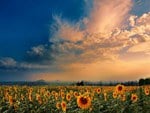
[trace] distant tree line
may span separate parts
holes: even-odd
[[[0,85],[14,85],[25,86],[23,85],[31,86],[35,86],[44,85],[48,85],[46,82],[42,81],[10,81],[6,82],[0,82]]]
[[[24,86],[22,85],[33,86],[44,85],[48,85],[52,86],[50,85],[54,86],[52,85],[57,86],[114,86],[118,84],[122,84],[126,86],[135,86],[150,85],[150,78],[144,78],[146,79],[141,78],[141,79],[138,80],[140,81],[135,81],[119,82],[114,81],[106,82],[101,82],[103,81],[95,82],[85,81],[81,80],[83,81],[73,82],[63,82],[59,81],[47,82],[43,80],[31,81],[20,81],[16,82],[18,81],[14,82],[10,81],[11,82],[0,82],[0,85],[17,85]]]
[[[146,85],[150,85],[150,78],[146,78],[146,79],[141,78],[139,81],[139,86]]]
[[[79,86],[114,86],[118,84],[122,84],[126,86],[138,86],[139,85],[138,81],[134,81],[120,82],[100,82],[102,81],[98,82],[92,82],[84,81],[80,81],[82,82],[78,82],[74,85]]]
[[[98,82],[92,82],[84,81],[78,82],[77,81],[76,86],[114,86],[118,84],[122,84],[126,86],[136,86],[140,85],[138,86],[146,85],[150,85],[150,78],[144,78],[146,79],[141,78],[141,79],[138,80],[140,81],[134,81],[120,82],[111,82],[113,81],[107,82],[100,82],[102,81]]]

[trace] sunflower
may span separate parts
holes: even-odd
[[[85,96],[81,95],[77,97],[77,105],[82,109],[88,109],[91,105],[91,98],[89,96]]]
[[[118,95],[116,91],[113,92],[113,97],[114,99],[117,98]]]
[[[54,91],[53,91],[50,93],[54,96],[56,92]]]
[[[29,93],[32,93],[33,92],[33,88],[30,88],[29,91]]]
[[[70,101],[71,100],[71,96],[70,93],[67,93],[66,98],[67,101]]]
[[[48,90],[46,95],[48,96],[46,97],[50,97],[50,92]]]
[[[115,88],[118,93],[123,93],[125,88],[124,85],[118,84]]]
[[[40,103],[38,104],[42,104],[42,99],[40,95],[38,94],[36,94],[36,100]]]
[[[61,104],[62,109],[65,113],[66,111],[67,106],[65,101],[62,101]]]
[[[59,93],[61,94],[61,98],[64,99],[65,97],[65,93],[63,92]]]
[[[58,100],[59,94],[57,93],[55,93],[55,100]]]
[[[145,95],[149,95],[150,93],[148,88],[146,88],[144,89]]]
[[[61,103],[59,102],[56,103],[56,108],[59,109],[61,108]]]
[[[97,94],[100,94],[101,90],[102,89],[98,88],[96,90]]]
[[[136,102],[138,99],[138,98],[137,94],[132,94],[131,97],[132,102]]]
[[[9,103],[12,107],[13,103],[13,97],[11,96],[9,96]]]
[[[126,95],[124,94],[122,95],[121,96],[121,100],[124,101],[126,100]]]
[[[79,93],[75,91],[74,94],[75,97],[78,97],[79,95]]]

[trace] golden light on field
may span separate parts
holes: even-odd
[[[140,106],[141,110],[146,112],[149,111],[150,97],[149,95],[150,87],[149,85],[141,86],[125,86],[121,84],[119,84],[115,86],[0,86],[0,97],[4,97],[0,100],[0,106],[6,109],[0,109],[1,111],[5,111],[7,109],[11,108],[12,112],[14,110],[17,112],[24,111],[28,111],[28,105],[30,105],[30,110],[37,112],[41,112],[44,110],[47,112],[63,112],[72,113],[73,111],[77,112],[81,112],[82,111],[95,113],[100,110],[102,111],[100,112],[114,112],[119,113],[121,108],[125,111],[131,110],[133,112],[137,112]],[[144,103],[144,106],[141,106],[141,102]],[[49,93],[47,96],[47,92]],[[34,106],[38,106],[37,108]],[[57,94],[57,99],[56,97]],[[66,98],[63,97],[65,96]]]

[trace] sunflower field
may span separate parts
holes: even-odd
[[[0,113],[150,113],[150,86],[126,86],[119,84],[116,86],[0,86]]]

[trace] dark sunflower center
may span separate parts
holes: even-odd
[[[79,96],[78,93],[75,93],[75,96]]]
[[[122,86],[119,86],[118,89],[120,92],[122,90]]]
[[[133,97],[133,100],[137,99],[135,98],[137,97]]]
[[[66,104],[64,103],[61,105],[64,107],[66,107]]]
[[[87,99],[83,97],[81,97],[80,102],[83,104],[87,104]]]

